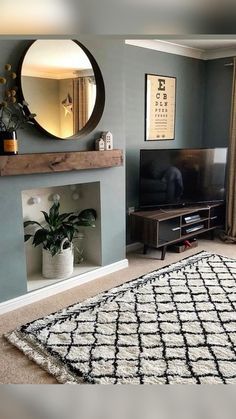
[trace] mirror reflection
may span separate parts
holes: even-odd
[[[97,91],[96,80],[92,64],[87,55],[77,42],[70,40],[37,40],[30,47],[24,57],[21,70],[21,87],[23,96],[28,105],[30,112],[36,114],[35,120],[41,127],[53,136],[64,139],[78,135],[90,119],[96,103]]]

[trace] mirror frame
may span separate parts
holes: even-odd
[[[83,51],[87,56],[90,61],[93,70],[96,83],[97,92],[95,104],[91,115],[89,119],[82,129],[77,133],[69,137],[64,138],[56,136],[48,131],[44,127],[39,124],[35,118],[32,120],[37,128],[45,133],[51,137],[55,139],[67,141],[68,140],[75,140],[87,135],[95,129],[99,122],[102,116],[104,110],[105,104],[105,87],[101,71],[95,59],[88,49],[82,44],[78,41],[72,38],[71,41],[76,43]],[[19,92],[21,99],[27,102],[27,98],[24,97],[21,80],[23,63],[26,55],[30,48],[37,40],[37,39],[30,42],[23,54],[20,61],[18,71],[18,80]],[[25,106],[27,114],[33,113],[28,106]]]

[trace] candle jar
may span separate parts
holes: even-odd
[[[75,264],[79,264],[83,262],[84,260],[84,240],[85,234],[83,233],[78,233],[77,238],[74,244],[75,254]]]

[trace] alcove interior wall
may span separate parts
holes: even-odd
[[[91,183],[76,184],[61,186],[32,189],[22,191],[22,205],[23,221],[32,220],[36,221],[40,223],[45,223],[42,211],[48,212],[55,199],[59,197],[60,207],[60,213],[71,212],[79,212],[87,208],[93,208],[97,211],[96,227],[81,227],[79,232],[84,233],[84,238],[82,244],[84,250],[83,253],[84,260],[81,264],[77,264],[76,251],[75,254],[75,265],[72,277],[77,276],[101,266],[101,217],[100,182],[93,182]],[[33,247],[32,239],[25,243],[25,251],[27,274],[27,287],[29,291],[49,285],[59,280],[49,280],[42,277],[42,250],[41,246]]]

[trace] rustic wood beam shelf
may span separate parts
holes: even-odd
[[[71,152],[49,153],[26,154],[10,156],[0,156],[0,176],[6,176],[27,174],[46,173],[50,173],[91,169],[106,168],[111,167],[122,166],[123,162],[123,151],[118,149],[107,151],[87,151]]]

